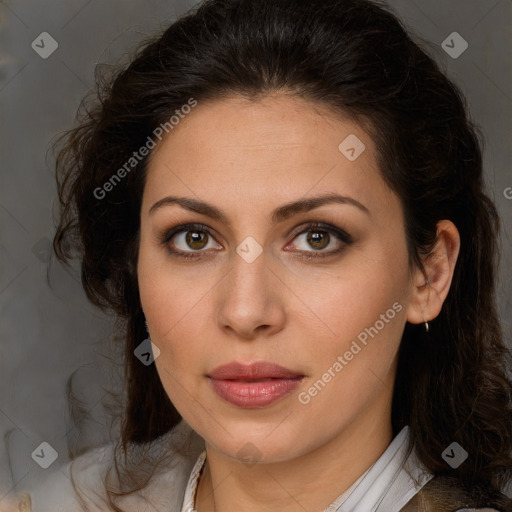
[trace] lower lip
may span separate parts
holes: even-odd
[[[285,378],[272,379],[267,381],[251,382],[246,382],[230,380],[225,380],[209,379],[212,383],[214,391],[222,398],[233,405],[244,408],[254,408],[263,407],[272,403],[278,400],[295,389],[302,381],[303,377]]]

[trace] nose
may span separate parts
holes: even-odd
[[[216,291],[217,295],[217,320],[219,328],[229,335],[246,340],[253,340],[262,336],[267,337],[275,334],[283,329],[286,319],[283,301],[283,284],[274,270],[269,267],[264,250],[257,259],[249,263],[237,254],[234,253],[232,266]]]

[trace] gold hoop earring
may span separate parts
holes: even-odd
[[[425,332],[428,333],[429,331],[429,325],[428,321],[424,321],[425,328]]]

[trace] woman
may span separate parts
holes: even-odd
[[[43,487],[25,496],[22,505],[33,510],[160,510],[209,512],[329,510],[363,512],[485,510],[512,511],[512,501],[502,492],[512,473],[511,384],[505,372],[510,358],[502,338],[494,296],[496,246],[499,223],[495,207],[483,190],[481,149],[460,93],[385,7],[369,0],[210,0],[171,25],[162,35],[145,45],[126,69],[120,70],[69,137],[58,159],[60,222],[54,245],[58,257],[67,262],[74,247],[80,251],[83,287],[92,302],[125,320],[127,404],[120,443],[79,456],[69,468],[71,480],[55,473]]]

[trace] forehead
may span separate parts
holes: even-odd
[[[145,210],[165,195],[184,195],[214,202],[216,198],[221,198],[224,205],[227,201],[236,209],[250,206],[247,201],[252,200],[251,207],[261,206],[272,198],[276,204],[286,203],[292,198],[336,192],[359,200],[375,202],[375,195],[390,194],[377,169],[377,157],[375,145],[362,125],[333,112],[325,105],[286,95],[274,95],[254,102],[237,96],[198,104],[189,114],[185,115],[153,151],[149,160],[145,192]]]
[[[204,164],[205,157],[218,158],[221,152],[225,153],[226,157],[252,155],[269,160],[274,156],[281,158],[286,157],[311,163],[330,156],[336,159],[340,156],[338,145],[349,135],[355,135],[371,144],[366,132],[357,123],[332,112],[328,106],[317,102],[312,102],[296,96],[274,94],[258,100],[251,100],[238,96],[234,96],[212,101],[200,102],[188,115],[183,115],[178,125],[173,127],[165,139],[158,144],[151,157],[152,162],[168,158],[172,152],[177,160],[182,156],[180,148],[187,150],[187,163],[193,168],[195,161]]]

